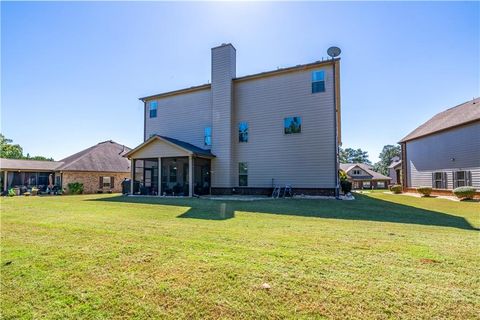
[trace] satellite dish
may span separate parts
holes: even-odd
[[[334,58],[340,55],[341,53],[341,49],[337,47],[333,46],[329,48],[328,47],[327,53],[330,57]]]

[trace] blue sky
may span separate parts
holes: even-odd
[[[131,147],[142,142],[143,128],[142,104],[137,98],[143,96],[205,83],[210,80],[210,48],[225,42],[231,42],[237,48],[237,76],[249,74],[316,61],[324,57],[329,46],[336,45],[342,48],[341,77],[343,147],[361,148],[369,152],[371,160],[376,161],[383,145],[395,143],[421,123],[440,111],[479,96],[480,48],[480,2],[409,2],[387,3],[380,2],[354,3],[346,2],[234,3],[98,2],[56,2],[20,3],[1,2],[1,132],[21,145],[32,155],[52,156],[57,160],[101,141],[112,139]]]

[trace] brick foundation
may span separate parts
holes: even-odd
[[[241,195],[262,195],[271,196],[274,188],[264,188],[246,187],[224,188],[219,188],[211,187],[211,195],[232,195],[236,194]],[[335,188],[293,188],[293,193],[296,195],[306,195],[329,196],[335,196]],[[232,190],[235,189],[235,192]]]
[[[442,196],[454,196],[452,190],[444,189],[432,189],[432,191],[431,195]],[[417,193],[416,188],[408,187],[410,188],[404,188],[404,192],[406,192]],[[480,192],[477,191],[475,196],[473,197],[476,199],[480,199]]]
[[[62,172],[62,187],[68,192],[68,184],[71,183],[78,182],[83,183],[84,187],[84,194],[88,194],[102,192],[110,192],[110,191],[115,193],[122,192],[122,183],[125,178],[130,178],[130,173],[128,172],[121,173],[103,172]],[[110,189],[111,188],[104,188],[100,189],[100,182],[99,184],[100,177],[108,177],[114,177],[114,187]]]

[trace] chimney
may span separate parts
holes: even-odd
[[[233,158],[232,137],[233,105],[233,84],[232,80],[236,75],[236,49],[230,44],[223,44],[220,46],[212,48],[211,75],[212,113],[212,153],[217,156],[215,160],[212,164],[212,186],[230,188],[234,185],[233,181]]]

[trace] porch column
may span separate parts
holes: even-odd
[[[193,156],[191,155],[189,155],[189,197],[192,197],[193,195]]]
[[[130,194],[133,195],[134,182],[135,172],[135,159],[132,159],[131,162],[131,173],[130,190]]]
[[[160,196],[162,195],[161,178],[161,172],[162,168],[161,163],[161,157],[159,157],[158,160],[158,196]]]
[[[8,185],[7,183],[8,171],[4,171],[4,180],[3,191],[7,191],[7,187]]]

